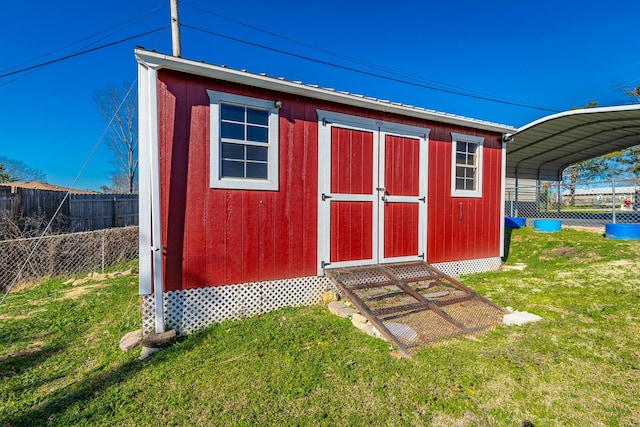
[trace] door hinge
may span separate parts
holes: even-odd
[[[333,197],[330,195],[328,195],[324,193],[322,193],[322,201],[327,201],[325,200],[330,199]]]
[[[426,203],[426,196],[425,196],[418,198],[418,200],[424,203]]]
[[[333,123],[327,120],[328,119],[323,118],[322,121],[322,125],[324,126],[328,126],[326,125]]]
[[[323,269],[327,266],[331,265],[331,263],[329,262],[321,261],[321,268]]]
[[[417,256],[423,260],[425,260],[425,253],[423,253]]]

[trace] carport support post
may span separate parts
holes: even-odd
[[[540,188],[540,179],[536,180],[536,215],[539,216],[541,211],[541,203],[540,195],[541,197]]]
[[[615,181],[613,180],[611,181],[612,189],[612,223],[615,224],[616,224],[616,209],[615,190]]]
[[[519,184],[519,179],[517,175],[516,174],[515,183],[515,217],[518,217],[518,208]]]
[[[561,209],[562,196],[561,193],[561,181],[558,181],[557,187],[558,185],[557,196],[557,212],[560,213]]]

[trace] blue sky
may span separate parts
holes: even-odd
[[[327,0],[323,2],[266,1],[218,2],[192,0],[180,2],[183,57],[375,97],[519,127],[540,117],[597,100],[601,106],[629,103],[622,88],[640,86],[640,52],[635,21],[640,11],[638,0],[625,0],[613,2],[540,0],[535,2],[511,1],[347,1]],[[92,92],[114,83],[133,82],[137,74],[133,50],[136,45],[171,54],[171,33],[168,27],[148,35],[26,72],[0,78],[0,155],[19,160],[46,173],[48,183],[70,186],[107,126],[91,101]],[[95,2],[33,0],[3,4],[3,24],[0,29],[4,47],[0,69],[1,75],[169,25],[169,0],[150,0]],[[102,143],[88,164],[75,187],[96,189],[110,183],[111,155]],[[211,32],[321,61],[315,62],[268,50],[211,34]],[[319,62],[335,64],[414,83],[407,84],[332,67]],[[495,102],[444,92],[452,91],[506,102]],[[446,91],[431,90],[417,85],[440,88]]]

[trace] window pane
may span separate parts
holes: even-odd
[[[244,140],[245,136],[244,135],[244,125],[225,122],[221,122],[221,137],[226,138]]]
[[[457,141],[456,147],[456,151],[460,153],[466,153],[467,151],[467,143],[463,141]]]
[[[464,190],[465,188],[465,180],[462,178],[457,178],[456,181],[456,190]]]
[[[247,168],[247,178],[268,179],[267,167],[267,163],[253,163],[249,162],[246,164]]]
[[[245,108],[243,107],[225,104],[221,104],[221,116],[222,120],[228,120],[240,122],[245,122]]]
[[[456,169],[456,177],[459,178],[464,178],[466,175],[466,167],[461,166],[457,166]]]
[[[254,146],[247,146],[247,156],[247,160],[263,161],[267,161],[268,151],[268,147]]]
[[[243,145],[226,143],[222,143],[222,159],[233,159],[244,160],[244,152],[245,148]]]
[[[456,163],[462,165],[467,164],[467,154],[465,153],[456,152]]]
[[[257,142],[268,143],[268,128],[265,127],[247,126],[247,140],[250,141]]]
[[[244,177],[244,162],[235,161],[229,160],[222,160],[222,177]]]
[[[269,111],[263,110],[259,110],[247,108],[247,123],[253,124],[257,124],[266,126],[268,123]]]

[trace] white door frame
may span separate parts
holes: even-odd
[[[381,201],[378,204],[378,231],[379,235],[378,248],[379,252],[378,257],[378,263],[399,262],[421,260],[426,261],[426,234],[427,212],[427,181],[428,159],[428,141],[429,129],[420,128],[406,125],[387,124],[385,127],[381,127],[379,139],[379,184],[380,188],[386,188],[385,171],[386,135],[415,138],[419,140],[420,147],[419,172],[419,192],[418,197],[386,195],[385,199],[387,203],[418,203],[418,253],[414,256],[393,257],[385,258],[384,253],[384,221],[385,203]]]
[[[322,110],[318,110],[318,234],[318,258],[317,263],[318,275],[322,275],[324,268],[344,267],[376,264],[380,262],[393,262],[426,259],[426,242],[427,208],[426,197],[427,187],[428,143],[429,129],[399,124]],[[415,256],[384,259],[384,203],[382,199],[385,190],[381,190],[380,182],[384,182],[384,139],[385,135],[405,136],[420,139],[420,169],[419,198],[425,197],[424,202],[419,201],[418,252]],[[344,195],[331,193],[331,130],[333,126],[373,133],[373,162],[372,166],[373,176],[372,194]],[[330,263],[331,228],[331,201],[369,201],[373,202],[372,215],[372,259],[337,262]],[[389,202],[401,202],[408,198],[400,196],[390,196]],[[410,198],[413,203],[414,198]]]

